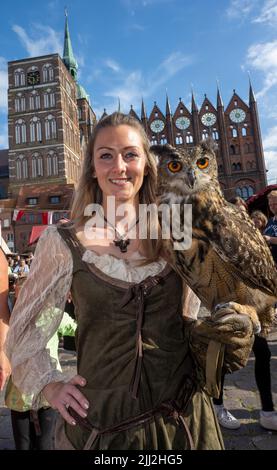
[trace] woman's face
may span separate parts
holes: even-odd
[[[256,228],[259,228],[257,229],[262,230],[263,226],[263,223],[261,219],[257,217],[253,216],[252,219]]]
[[[101,129],[96,138],[94,146],[94,156],[93,154],[95,173],[99,185],[103,193],[103,200],[108,196],[114,196],[117,202],[126,203],[134,203],[138,201],[138,194],[143,182],[146,166],[146,158],[141,137],[138,131],[132,127],[127,125],[120,125],[116,127],[109,127]]]
[[[277,197],[272,197],[268,198],[268,201],[269,207],[272,213],[276,216],[277,214]]]

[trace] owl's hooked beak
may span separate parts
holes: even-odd
[[[194,170],[192,169],[191,169],[187,171],[187,183],[190,188],[193,189],[194,185],[196,179]]]

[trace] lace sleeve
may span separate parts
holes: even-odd
[[[39,408],[43,402],[40,392],[45,385],[51,382],[63,380],[63,375],[57,368],[56,360],[52,358],[46,345],[49,340],[56,332],[62,319],[66,299],[71,286],[73,265],[71,253],[60,236],[55,226],[51,226],[43,232],[36,249],[30,272],[20,292],[10,319],[10,327],[6,343],[6,352],[11,362],[13,379],[14,383],[22,392],[30,397],[30,406],[34,409]]]

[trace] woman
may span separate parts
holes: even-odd
[[[245,326],[236,337],[227,323],[222,324],[185,320],[182,315],[183,305],[189,308],[191,291],[183,287],[181,279],[171,269],[163,257],[161,238],[149,239],[150,228],[158,225],[158,219],[148,221],[147,230],[148,238],[139,240],[138,205],[155,203],[156,167],[145,132],[137,120],[119,113],[115,113],[99,122],[94,129],[72,211],[73,225],[48,228],[41,237],[30,272],[12,316],[7,348],[13,369],[13,378],[17,386],[26,393],[32,393],[32,407],[38,407],[43,396],[62,416],[56,434],[57,449],[222,449],[223,443],[210,400],[204,387],[211,391],[218,388],[217,380],[223,360],[223,346],[216,347],[222,341],[225,345],[224,363],[228,370],[234,370],[245,364],[251,348],[252,326],[245,316]],[[78,374],[66,383],[44,347],[58,326],[69,290],[73,299],[78,327],[77,338]],[[97,214],[98,226],[94,227],[88,214],[92,203],[102,204]],[[116,214],[114,222],[109,209],[110,197],[115,204]],[[125,204],[128,214],[122,210],[121,204]],[[210,360],[206,368],[206,355]]]
[[[0,246],[0,391],[4,389],[5,384],[10,374],[10,365],[8,360],[4,351],[4,345],[8,329],[9,319],[10,317],[8,305],[8,293],[9,289],[8,274],[8,264],[4,253]]]

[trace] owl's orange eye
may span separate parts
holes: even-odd
[[[168,168],[172,173],[176,173],[179,172],[182,168],[182,164],[180,162],[176,161],[172,161],[168,163]]]
[[[209,159],[206,157],[198,159],[196,163],[199,169],[202,169],[200,170],[207,168],[209,164]]]

